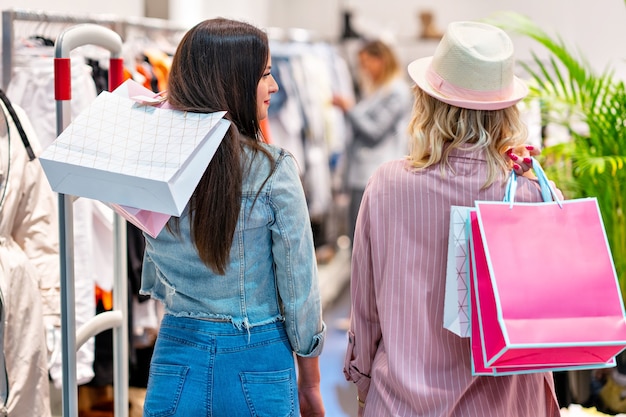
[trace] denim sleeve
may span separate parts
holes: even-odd
[[[156,274],[156,268],[154,263],[146,251],[144,253],[142,265],[141,284],[139,292],[140,295],[151,295],[151,291],[155,284],[157,279]]]
[[[278,158],[276,169],[272,177],[270,187],[270,203],[276,220],[271,224],[272,248],[276,271],[277,286],[283,309],[288,337],[293,350],[297,355],[307,357],[320,356],[325,336],[325,326],[322,320],[322,315],[317,266],[307,205],[295,160],[287,153]]]

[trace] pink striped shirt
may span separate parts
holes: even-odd
[[[443,179],[439,166],[413,172],[405,168],[406,161],[394,161],[383,165],[371,179],[361,205],[353,247],[351,284],[352,316],[344,372],[347,379],[356,383],[360,391],[367,392],[365,417],[408,416],[441,417],[463,416],[470,417],[529,417],[560,416],[551,373],[538,373],[512,376],[476,377],[471,375],[469,339],[457,336],[442,327],[450,205],[473,206],[474,200],[502,200],[505,185],[499,181],[487,189],[480,190],[486,179],[486,163],[479,152],[456,151],[449,158],[454,174],[448,169]],[[535,183],[520,177],[515,201],[541,201],[540,193]],[[524,269],[512,259],[510,267]]]

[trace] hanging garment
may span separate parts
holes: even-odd
[[[330,162],[330,146],[334,124],[338,119],[333,117],[335,110],[331,104],[332,86],[331,66],[321,53],[324,49],[319,45],[303,43],[272,43],[272,59],[279,87],[276,100],[273,99],[269,111],[269,120],[272,131],[273,143],[286,149],[294,155],[301,170],[311,218],[324,218],[328,213],[332,204]]]
[[[76,327],[78,328],[95,315],[95,282],[110,291],[113,284],[113,274],[112,211],[100,202],[84,199],[77,199],[73,205],[74,239],[74,249],[75,261],[74,265],[75,307]],[[54,65],[51,57],[20,56],[18,51],[15,67],[7,91],[7,96],[29,115],[34,130],[42,147],[45,148],[56,139],[56,104],[54,92]],[[90,65],[86,65],[83,57],[73,55],[71,61],[72,87],[71,111],[73,119],[95,99],[97,90]],[[50,375],[56,387],[60,387],[62,378],[60,316],[59,306],[56,306],[56,323],[46,323],[51,354],[49,359]],[[94,355],[94,338],[90,338],[76,353],[77,383],[82,384],[88,382],[94,377],[93,367]],[[54,208],[58,204],[55,197]]]
[[[57,136],[56,105],[54,91],[54,66],[52,57],[21,56],[17,54],[15,59],[16,63],[6,93],[11,102],[21,107],[29,116],[42,148],[46,148]],[[72,95],[71,105],[72,111],[72,118],[76,117],[96,96],[96,85],[92,75],[92,70],[81,57],[72,57],[71,65],[72,83],[71,91]]]
[[[47,363],[48,355],[45,337],[45,323],[58,323],[60,305],[58,231],[55,195],[50,188],[38,160],[30,160],[25,147],[20,141],[19,132],[3,102],[0,120],[0,288],[2,293],[5,318],[4,341],[3,347],[8,378],[8,394],[6,408],[10,416],[50,416],[48,367]],[[36,155],[40,147],[33,129],[25,113],[20,107],[13,105],[14,110]]]
[[[7,407],[8,393],[8,376],[6,368],[4,345],[5,321],[5,303],[1,288],[0,289],[0,414],[6,414],[7,412],[6,405]]]

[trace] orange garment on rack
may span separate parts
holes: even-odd
[[[158,88],[159,93],[167,89],[167,83],[171,66],[171,57],[162,51],[157,49],[146,49],[144,53],[152,67],[152,72],[157,80]]]
[[[113,309],[113,295],[112,291],[107,291],[103,289],[96,285],[95,290],[96,306],[100,300],[105,311],[109,311]]]
[[[132,74],[130,70],[125,66],[123,70],[123,80],[126,81],[130,79],[132,79]]]
[[[260,121],[260,126],[263,137],[264,142],[269,144],[272,143],[271,136],[269,118],[264,119]]]
[[[142,84],[143,86],[144,87],[148,89],[153,90],[152,85],[152,81],[154,77],[154,76],[150,68],[146,68],[143,64],[139,63],[138,63],[135,68],[136,72],[145,78]]]

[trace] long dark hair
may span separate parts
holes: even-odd
[[[224,274],[227,266],[232,242],[241,204],[242,182],[245,174],[244,147],[269,155],[262,147],[256,97],[258,84],[265,70],[269,55],[268,39],[265,32],[247,23],[221,18],[204,20],[188,31],[181,41],[173,58],[169,77],[167,97],[173,107],[180,110],[204,113],[227,110],[226,118],[233,123],[203,175],[189,202],[189,213],[192,238],[202,261],[216,273]]]

